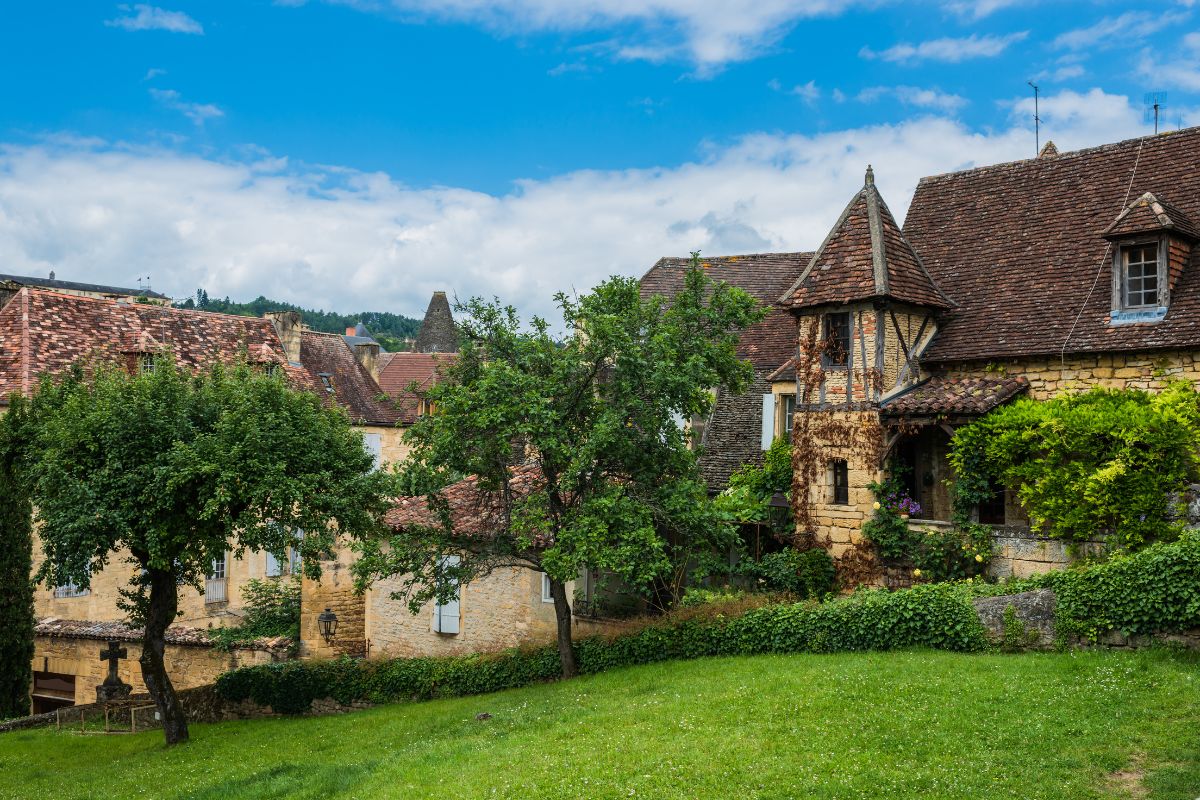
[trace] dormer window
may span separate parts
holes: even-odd
[[[851,343],[850,316],[849,312],[827,313],[823,320],[823,343],[822,362],[825,367],[847,367]]]
[[[139,374],[150,374],[154,372],[156,359],[154,355],[150,354],[140,354],[137,359],[138,370]]]
[[[1130,245],[1121,248],[1123,307],[1127,309],[1149,308],[1159,306],[1159,243]]]
[[[334,390],[333,379],[331,374],[327,373],[319,373],[318,377],[319,377],[327,393],[333,394]]]

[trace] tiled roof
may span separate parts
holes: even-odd
[[[726,256],[701,259],[701,264],[710,278],[742,288],[770,308],[766,319],[743,332],[737,354],[752,363],[756,370],[771,370],[795,352],[797,338],[796,323],[788,312],[774,305],[781,292],[793,283],[812,257],[812,253],[767,253],[761,254]],[[672,298],[683,286],[690,258],[662,258],[641,278],[641,295],[646,298],[657,295]]]
[[[381,362],[381,366],[378,381],[381,389],[392,398],[399,408],[402,423],[410,424],[416,419],[418,408],[418,399],[422,391],[433,385],[442,369],[449,365],[457,356],[453,353],[424,353],[403,352],[390,355],[386,363]],[[410,387],[415,383],[418,388],[416,395],[411,392]]]
[[[923,357],[926,363],[997,359],[1077,353],[1200,347],[1200,268],[1196,249],[1174,288],[1166,319],[1152,324],[1110,326],[1110,244],[1102,236],[1131,201],[1149,191],[1157,198],[1169,197],[1183,218],[1200,219],[1200,127],[1083,150],[927,178],[919,182],[903,231],[940,288],[958,304],[940,320],[938,334]]]
[[[301,334],[301,363],[306,370],[319,376],[323,374],[331,376],[335,400],[349,412],[353,421],[358,424],[395,425],[400,417],[400,411],[383,397],[381,388],[357,359],[342,335],[305,330]]]
[[[458,351],[458,332],[453,320],[451,309],[445,292],[438,291],[433,294],[413,347],[414,351],[420,353],[449,353]]]
[[[787,360],[767,376],[767,382],[790,381],[794,381],[796,377],[797,358],[792,357]]]
[[[1184,212],[1146,191],[1125,209],[1104,233],[1105,238],[1111,239],[1143,233],[1165,231],[1177,233],[1193,241],[1200,240],[1200,232]]]
[[[477,476],[472,476],[446,487],[438,494],[445,499],[455,535],[478,537],[490,536],[507,524],[506,510],[500,493],[481,490]],[[413,526],[428,527],[441,527],[440,515],[429,508],[426,496],[399,498],[385,517],[387,524],[398,530]],[[541,470],[535,465],[527,464],[513,469],[510,486],[514,497],[521,497],[542,480]]]
[[[278,364],[293,387],[328,396],[318,373],[325,372],[333,376],[334,399],[347,410],[356,422],[394,424],[400,412],[375,399],[381,389],[358,363],[340,335],[302,332],[301,366],[289,364],[282,344],[271,320],[73,295],[25,287],[0,311],[0,398],[14,392],[29,395],[41,375],[60,375],[80,359],[122,362],[132,355],[169,349],[179,364],[195,370],[218,361],[234,361],[243,347],[252,361]]]
[[[891,298],[920,306],[943,309],[953,305],[938,288],[905,238],[875,186],[872,171],[868,168],[865,185],[852,199],[831,231],[801,275],[779,298],[779,303],[792,308],[803,308],[831,304],[840,304],[875,298]]]
[[[762,421],[762,396],[771,392],[764,372],[759,371],[747,391],[739,395],[719,391],[712,414],[703,431],[698,464],[702,476],[711,492],[719,492],[726,488],[730,475],[743,464],[761,464],[763,455],[761,447]]]
[[[169,300],[168,296],[146,289],[134,289],[95,284],[57,280],[52,278],[41,278],[30,276],[23,276],[0,274],[0,283],[10,282],[19,286],[24,286],[69,291],[77,291],[109,295],[116,297],[133,297],[142,296],[159,300]]]
[[[50,617],[37,620],[35,628],[35,636],[113,641],[140,642],[143,638],[145,629],[139,629],[117,621],[104,622],[62,619]],[[167,644],[210,647],[214,644],[204,629],[173,625],[167,628],[164,638]],[[293,641],[288,637],[284,636],[256,640],[252,643],[242,644],[237,646],[258,649],[288,648]]]
[[[959,416],[982,415],[1028,389],[1029,383],[1024,377],[992,378],[954,378],[937,376],[928,380],[882,404],[881,415],[890,417]]]

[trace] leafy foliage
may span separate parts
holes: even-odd
[[[501,566],[525,567],[547,573],[556,605],[564,672],[571,670],[569,605],[563,587],[585,568],[611,574],[631,590],[650,586],[698,550],[727,548],[733,531],[712,507],[677,419],[706,415],[712,404],[711,388],[745,389],[751,368],[736,357],[739,331],[763,317],[756,301],[742,290],[712,281],[695,265],[675,299],[642,298],[637,280],[614,277],[582,297],[555,296],[568,339],[562,341],[540,317],[523,327],[513,308],[476,299],[458,306],[462,339],[460,354],[426,396],[437,412],[420,418],[405,436],[412,449],[408,471],[418,476],[475,475],[483,507],[496,509],[486,532],[457,531],[441,496],[429,493],[430,507],[441,512],[441,525],[411,527],[388,538],[362,541],[355,571],[361,587],[383,576],[403,576],[397,598],[406,599],[414,612],[429,599],[448,596],[454,583],[474,580]],[[462,561],[448,567],[444,556],[459,555]]]
[[[28,488],[19,471],[23,445],[23,430],[28,421],[28,403],[22,398],[15,395],[10,398],[8,412],[0,414],[0,588],[0,667],[0,719],[29,714],[29,689],[31,682],[31,664],[34,653],[34,625],[32,567],[32,509]]]
[[[178,308],[195,309],[241,316],[262,317],[267,311],[297,311],[302,314],[305,324],[314,330],[340,334],[360,322],[366,325],[371,334],[387,351],[396,352],[402,349],[402,340],[415,338],[420,328],[421,320],[386,312],[361,312],[357,314],[343,314],[330,311],[306,309],[287,303],[266,298],[261,296],[249,302],[236,302],[227,297],[220,299],[212,299],[204,289],[198,289],[195,297],[187,298],[175,304]]]
[[[792,474],[792,457],[791,446],[786,438],[780,437],[775,440],[764,454],[763,464],[745,464],[730,474],[727,487],[715,500],[716,507],[739,523],[759,523],[772,522],[769,503],[776,493],[788,494],[791,490]],[[782,531],[792,528],[789,509],[788,521],[778,527]]]
[[[286,636],[298,644],[300,632],[301,602],[301,585],[299,576],[294,577],[262,580],[250,579],[242,588],[245,616],[239,625],[210,629],[209,636],[220,650],[228,650],[237,645],[250,643],[259,639]]]
[[[296,544],[295,529],[307,532],[299,546],[308,574],[319,575],[319,557],[333,547],[335,533],[364,535],[382,528],[392,479],[377,470],[343,411],[244,364],[217,365],[191,376],[162,355],[151,369],[133,374],[106,364],[93,365],[89,374],[78,366],[59,383],[44,378],[32,402],[26,467],[46,558],[36,577],[52,584],[71,582],[83,587],[116,556],[134,566],[123,605],[135,625],[147,628],[141,661],[144,680],[161,712],[168,743],[186,738],[186,724],[163,663],[163,633],[177,614],[179,584],[198,588],[214,560],[251,549],[279,553]]]
[[[991,530],[986,526],[960,522],[956,516],[956,526],[951,529],[920,525],[905,518],[908,511],[916,507],[904,489],[902,467],[893,462],[886,479],[868,486],[876,497],[873,517],[863,524],[862,530],[864,537],[874,544],[881,558],[887,563],[914,568],[914,576],[925,580],[938,581],[968,578],[984,573],[992,554]]]
[[[1101,563],[1036,576],[981,589],[990,594],[1018,592],[1050,587],[1057,595],[1056,622],[1059,637],[1078,637],[1092,640],[1109,631],[1119,631],[1127,635],[1180,631],[1200,627],[1200,531],[1187,531],[1175,541],[1155,543],[1135,553],[1118,553]]]
[[[721,655],[882,650],[919,646],[958,651],[977,651],[985,648],[984,632],[962,587],[943,584],[897,592],[869,591],[821,604],[806,603],[765,606],[734,617],[718,614],[702,619],[690,614],[650,624],[637,631],[610,638],[594,637],[576,642],[580,672],[593,673],[625,666],[679,659]],[[360,699],[378,703],[486,693],[553,679],[560,673],[555,647],[548,646],[472,656],[400,659],[385,661],[296,661],[242,668],[219,677],[216,691],[228,701],[250,699],[284,713],[303,713],[314,699],[330,697],[345,704]]]
[[[1188,383],[1176,382],[1157,395],[1139,390],[1095,389],[1042,402],[1023,398],[955,431],[951,461],[968,503],[991,479],[1015,488],[1034,525],[1050,536],[1071,540],[1087,540],[1111,532],[1114,544],[1135,548],[1155,539],[1176,536],[1180,526],[1174,522],[1169,496],[1200,476],[1200,396]]]
[[[836,581],[836,570],[833,560],[826,550],[818,547],[805,550],[790,548],[764,555],[758,560],[744,559],[737,564],[737,574],[750,578],[759,591],[782,592],[794,597],[820,599],[835,589]]]

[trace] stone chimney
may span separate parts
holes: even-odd
[[[357,361],[369,372],[373,379],[377,380],[379,376],[378,365],[378,359],[380,351],[380,344],[372,342],[370,343],[359,343],[354,345],[354,354]]]
[[[301,313],[293,311],[265,312],[264,317],[272,322],[277,334],[281,341],[288,360],[291,364],[298,365],[300,361],[302,321]]]
[[[426,353],[454,353],[458,351],[458,334],[445,291],[436,291],[432,297],[413,348],[415,352]]]

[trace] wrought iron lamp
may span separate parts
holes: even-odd
[[[783,492],[775,492],[768,502],[769,514],[772,527],[777,530],[781,530],[785,527],[790,509],[790,502],[787,497]]]
[[[336,614],[332,612],[331,608],[327,608],[317,618],[318,628],[322,637],[327,645],[331,644],[335,636],[338,624],[338,619]]]

